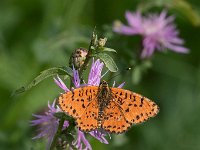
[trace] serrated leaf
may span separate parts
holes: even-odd
[[[98,53],[97,56],[98,57],[103,61],[108,69],[112,72],[117,72],[118,71],[118,67],[117,66],[112,58],[112,56],[111,58],[108,54],[104,53]]]
[[[34,86],[35,86],[39,83],[45,79],[49,77],[54,76],[58,74],[59,75],[64,75],[73,76],[73,73],[71,68],[69,67],[56,67],[52,68],[42,71],[31,83],[26,86],[24,86],[20,88],[15,91],[14,91],[12,95],[14,95],[22,93],[30,89]]]
[[[113,52],[117,53],[117,51],[113,49],[105,47],[103,47],[103,51]]]

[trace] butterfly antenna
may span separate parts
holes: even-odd
[[[126,69],[121,71],[117,74],[111,77],[108,81],[108,82],[114,78],[118,76],[126,71],[128,71],[132,69],[133,68],[130,67],[126,68]]]

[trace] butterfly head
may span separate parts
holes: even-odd
[[[108,87],[108,83],[104,80],[102,81],[101,82],[99,86],[103,88],[107,88]]]

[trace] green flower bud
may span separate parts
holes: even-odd
[[[108,38],[100,38],[98,41],[98,46],[100,47],[104,47],[106,43],[107,39]]]

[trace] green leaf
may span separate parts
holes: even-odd
[[[110,48],[104,47],[103,46],[103,51],[113,52],[117,53],[116,50]]]
[[[97,56],[98,57],[103,61],[108,69],[112,72],[117,72],[118,71],[118,67],[117,66],[112,58],[112,56],[111,58],[108,54],[104,53],[98,53]]]
[[[34,86],[35,86],[39,83],[45,79],[49,77],[54,76],[58,74],[59,75],[64,75],[73,76],[73,73],[71,68],[69,67],[55,67],[48,69],[41,72],[40,75],[37,76],[31,83],[26,86],[24,86],[20,88],[15,91],[14,91],[12,95],[14,95],[22,93],[30,89]]]

